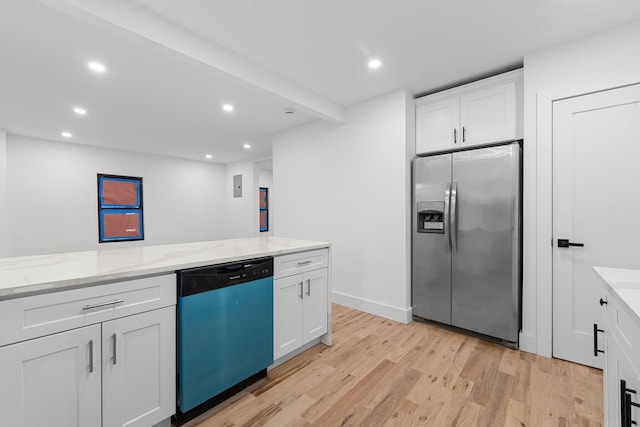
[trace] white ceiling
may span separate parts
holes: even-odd
[[[0,127],[12,133],[60,141],[63,129],[74,133],[71,142],[202,160],[207,152],[219,163],[271,157],[270,135],[315,119],[343,122],[345,107],[404,87],[416,96],[521,65],[525,54],[639,19],[640,3],[636,0],[452,0],[444,1],[408,0],[186,0],[1,0],[0,9]],[[108,67],[106,75],[93,75],[86,67],[87,60],[101,59]],[[382,68],[371,72],[365,65],[372,56],[383,60]],[[84,105],[90,113],[85,117],[75,117],[71,107]],[[227,101],[235,105],[234,113],[224,113],[220,106]],[[283,114],[288,107],[297,110],[294,115]],[[249,151],[241,147],[247,142],[253,146]]]

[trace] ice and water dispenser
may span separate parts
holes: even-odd
[[[445,201],[426,201],[426,202],[417,202],[417,231],[425,233],[437,233],[444,234],[445,205]]]

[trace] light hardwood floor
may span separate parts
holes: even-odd
[[[207,418],[195,424],[200,427],[229,426],[450,426],[601,426],[603,422],[602,371],[556,359],[548,359],[419,322],[405,325],[333,304],[333,344],[330,348],[320,344],[269,372],[268,376],[250,392],[233,398],[208,413]]]

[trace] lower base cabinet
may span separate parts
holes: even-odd
[[[102,398],[103,426],[149,427],[169,417],[175,413],[175,352],[175,306],[108,321],[102,324]]]
[[[604,426],[609,427],[629,427],[640,423],[640,365],[637,360],[637,353],[640,343],[640,327],[622,304],[612,293],[605,289],[600,300],[601,310],[603,315],[604,355],[605,360],[603,374],[604,414]],[[596,346],[598,340],[594,340],[594,352],[599,350]],[[601,325],[594,325],[595,333]]]
[[[2,425],[26,427],[74,427],[111,426],[147,427],[170,417],[175,411],[175,306],[171,306],[0,347],[0,408],[2,412]]]
[[[294,351],[313,340],[320,337],[328,332],[328,271],[325,251],[321,257],[322,261],[314,268],[309,266],[318,252],[305,253],[276,258],[274,261],[276,274],[274,281],[274,361]],[[284,273],[279,274],[278,264],[286,265],[293,262],[300,268],[281,268]]]
[[[640,408],[634,404],[640,403],[640,396],[637,395],[640,390],[640,376],[622,349],[615,336],[608,334],[606,342],[606,366],[604,372],[604,392],[606,401],[605,406],[605,425],[610,427],[619,426],[625,427],[635,425],[640,421]]]
[[[101,426],[101,371],[100,367],[101,347],[101,328],[98,324],[27,341],[0,348],[0,405],[3,425],[27,427],[48,426],[82,427],[87,426]]]

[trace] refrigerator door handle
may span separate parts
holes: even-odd
[[[444,231],[448,236],[447,241],[448,239],[448,249],[451,250],[451,240],[450,217],[450,211],[451,189],[451,182],[447,182],[445,189],[444,208]]]
[[[451,199],[450,206],[450,231],[450,236],[451,248],[453,252],[457,251],[457,182],[453,181],[451,184],[451,188],[450,195]]]

